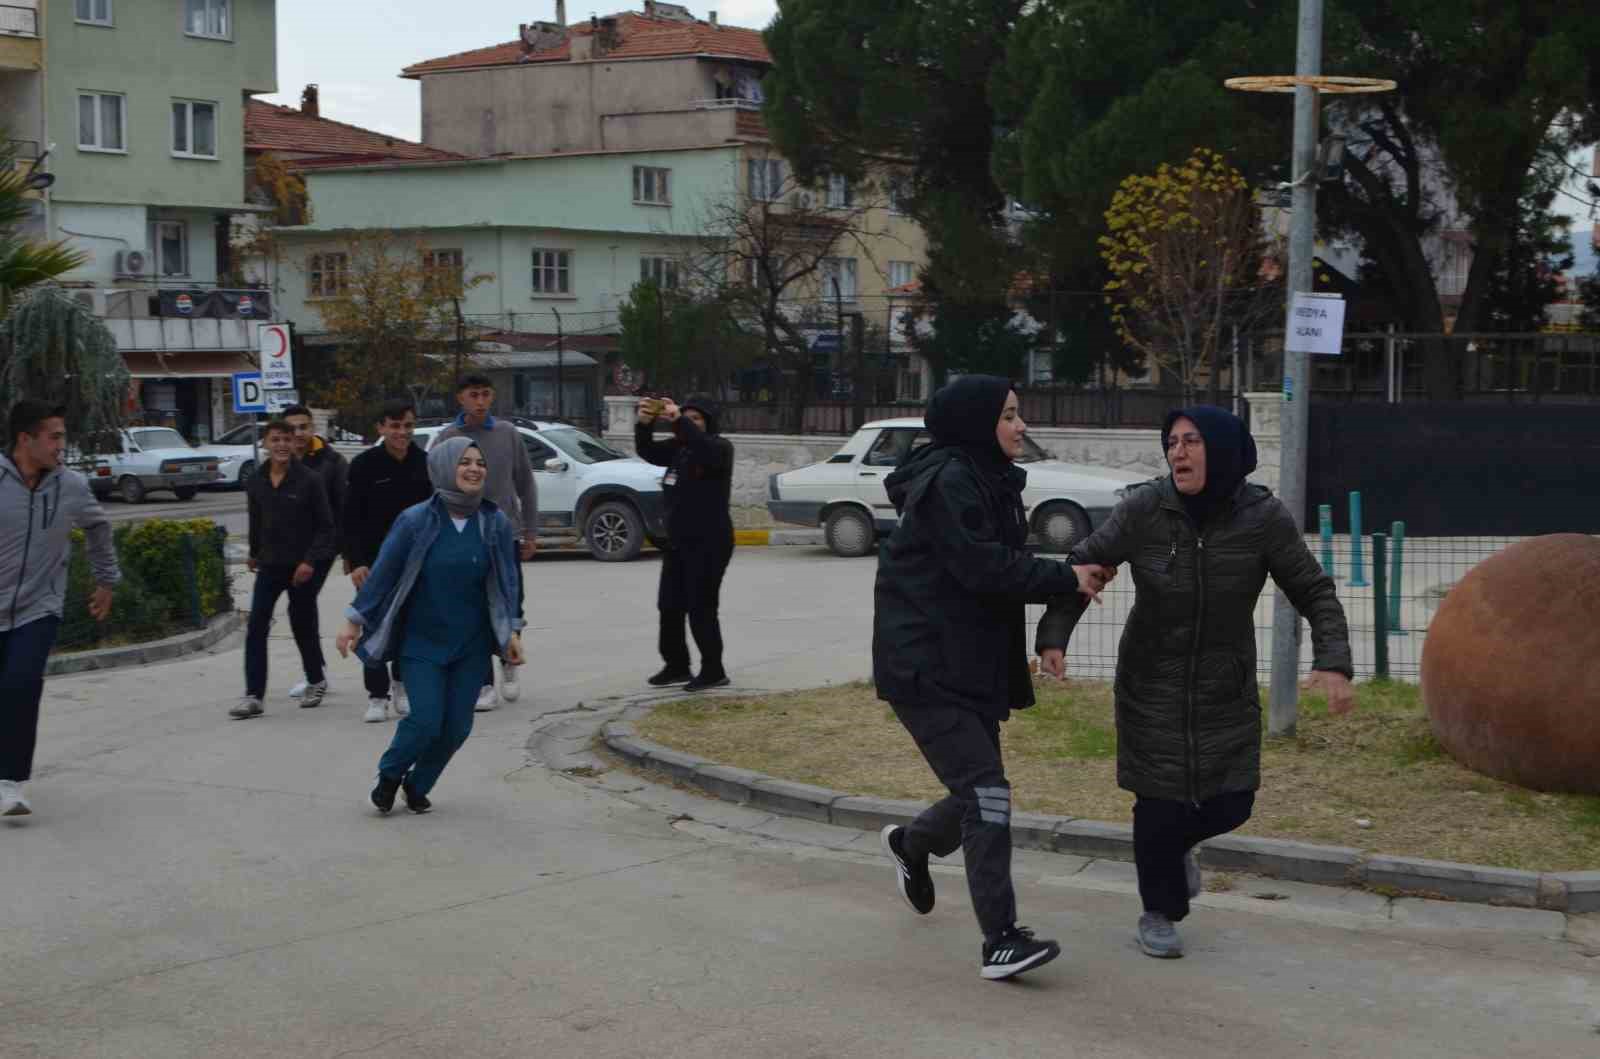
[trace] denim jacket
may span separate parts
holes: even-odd
[[[346,612],[347,619],[365,630],[355,651],[365,664],[376,667],[394,659],[400,639],[399,623],[427,553],[450,518],[442,500],[437,496],[402,511],[389,531],[365,583]],[[525,623],[518,609],[518,558],[513,530],[507,517],[491,501],[483,500],[478,515],[479,529],[487,545],[489,564],[488,593],[489,615],[498,648],[503,657],[513,634],[523,628]]]

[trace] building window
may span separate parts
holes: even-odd
[[[424,251],[422,259],[425,286],[432,290],[452,293],[460,291],[464,284],[464,258],[463,251],[459,249],[437,249]]]
[[[764,201],[776,201],[781,195],[784,180],[783,161],[778,159],[761,159],[748,161],[748,172],[749,194],[752,199]]]
[[[75,21],[83,23],[109,26],[113,24],[112,0],[75,0]]]
[[[565,250],[543,249],[534,249],[532,253],[532,290],[535,295],[567,295],[571,293],[571,280],[570,275],[571,253]]]
[[[633,169],[633,202],[644,204],[670,205],[670,169],[636,166]]]
[[[155,221],[150,227],[150,243],[153,253],[156,274],[160,276],[187,276],[189,272],[187,253],[187,223],[182,221]]]
[[[676,289],[679,282],[677,261],[673,258],[662,256],[641,257],[641,282],[654,284],[658,289]]]
[[[848,179],[842,175],[834,174],[829,176],[827,186],[827,207],[838,209],[849,208],[853,203],[853,189]]]
[[[216,128],[216,104],[210,102],[175,100],[172,104],[172,154],[179,157],[217,159]]]
[[[897,215],[907,215],[911,189],[909,183],[904,177],[892,177],[888,182],[888,208],[891,213]]]
[[[231,33],[231,0],[186,0],[185,32],[189,35],[229,40]]]
[[[891,289],[903,287],[914,282],[916,278],[916,266],[914,262],[904,261],[889,261],[888,280]]]
[[[823,258],[819,272],[822,283],[822,296],[828,300],[839,299],[845,301],[855,301],[857,294],[857,260],[853,258],[832,258]],[[835,293],[835,281],[838,288]]]
[[[346,294],[349,288],[349,258],[347,253],[324,253],[310,255],[308,272],[308,297],[334,297]]]
[[[120,94],[92,92],[79,92],[78,97],[79,119],[78,143],[81,150],[126,152],[125,127],[125,97]]]

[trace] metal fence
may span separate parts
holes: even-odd
[[[1380,654],[1385,654],[1389,678],[1418,682],[1427,630],[1449,590],[1480,562],[1524,537],[1432,538],[1405,540],[1397,551],[1392,545],[1392,527],[1384,527],[1385,558],[1382,608],[1376,603],[1380,580],[1373,564],[1372,537],[1361,540],[1358,548],[1347,534],[1327,540],[1309,535],[1306,542],[1334,579],[1349,626],[1356,679],[1371,679],[1380,674]],[[1109,680],[1114,679],[1118,645],[1136,594],[1127,568],[1103,595],[1104,606],[1090,606],[1075,632],[1067,652],[1068,674],[1074,678]],[[1275,593],[1270,578],[1255,610],[1258,680],[1265,685],[1270,678],[1272,619]],[[1309,672],[1313,656],[1309,629],[1302,622],[1301,675]],[[1029,607],[1030,626],[1036,623],[1044,608]],[[1386,627],[1386,636],[1378,637],[1380,623]]]

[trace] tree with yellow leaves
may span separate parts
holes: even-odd
[[[1152,175],[1130,175],[1122,181],[1105,216],[1109,232],[1098,240],[1110,277],[1104,288],[1116,328],[1128,346],[1146,356],[1179,382],[1188,401],[1203,374],[1215,380],[1219,353],[1235,327],[1244,332],[1281,309],[1281,285],[1263,273],[1269,247],[1250,188],[1243,176],[1215,151],[1200,147],[1181,165],[1162,164]]]

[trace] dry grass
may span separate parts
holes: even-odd
[[[1303,702],[1297,737],[1264,743],[1262,792],[1244,833],[1356,847],[1377,852],[1554,872],[1600,868],[1600,797],[1543,794],[1487,778],[1454,763],[1432,737],[1416,687],[1395,683],[1359,684],[1357,712],[1334,719],[1317,699]],[[640,727],[650,740],[725,763],[840,790],[886,797],[932,799],[943,794],[909,737],[867,684],[853,684],[758,698],[697,699],[659,707]],[[1109,685],[1086,682],[1040,682],[1039,704],[1003,726],[1007,768],[1019,809],[1103,820],[1128,820],[1133,797],[1115,786],[1115,734]]]

